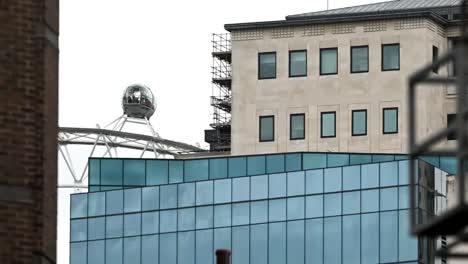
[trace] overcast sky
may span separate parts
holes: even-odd
[[[210,127],[212,109],[209,104],[209,97],[211,93],[211,34],[224,32],[223,24],[230,23],[284,19],[288,15],[327,9],[327,0],[287,0],[283,1],[267,0],[204,0],[200,1],[186,0],[159,1],[153,0],[88,0],[70,1],[60,1],[60,74],[59,84],[60,90],[59,121],[60,126],[86,127],[96,127],[96,124],[105,125],[122,114],[120,102],[123,91],[129,84],[142,83],[151,88],[156,97],[158,108],[151,121],[161,137],[193,144],[199,143],[204,147],[204,130]],[[69,207],[68,197],[72,189],[59,191],[58,263],[68,263]],[[330,0],[329,9],[384,1],[378,0]]]

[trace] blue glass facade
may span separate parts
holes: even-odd
[[[175,263],[214,263],[214,250],[220,248],[232,249],[232,264],[261,263],[418,263],[424,250],[419,241],[409,235],[409,184],[408,170],[409,162],[404,155],[383,155],[312,153],[292,153],[252,156],[190,160],[168,160],[90,159],[90,193],[71,195],[71,209],[70,258],[72,264],[84,263]],[[454,163],[439,157],[425,160],[426,167],[443,166],[448,171],[454,168]],[[432,213],[426,205],[434,202],[422,194],[420,210],[423,215]],[[434,187],[421,180],[421,189]],[[429,174],[435,182],[434,174]]]

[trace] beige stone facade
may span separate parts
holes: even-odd
[[[406,153],[408,148],[407,101],[408,77],[423,66],[432,61],[433,46],[437,47],[440,54],[444,54],[449,46],[449,38],[457,36],[458,32],[456,28],[448,28],[427,17],[414,17],[399,19],[364,21],[348,23],[320,24],[236,30],[232,30],[232,103],[231,154],[238,155],[265,153],[305,151],[386,153]],[[434,86],[420,88],[418,94],[418,139],[447,126],[447,113],[455,112],[453,88],[449,87]],[[351,46],[367,45],[369,49],[369,71],[364,73],[350,73],[350,54]],[[338,48],[338,74],[321,76],[319,72],[319,52],[320,48]],[[400,71],[381,71],[382,54],[382,44],[400,43]],[[307,76],[290,78],[288,73],[289,54],[290,50],[307,50]],[[276,79],[258,80],[258,56],[259,52],[276,52]],[[351,136],[351,111],[356,109],[367,109],[367,136]],[[320,112],[336,111],[336,138],[320,138]],[[290,140],[289,130],[290,116],[294,113],[305,113],[305,140]],[[273,142],[259,142],[259,117],[264,115],[274,115],[275,136]],[[398,107],[398,134],[383,134],[383,118],[382,109],[388,107]],[[449,74],[449,67],[442,67],[438,72],[440,76]],[[451,146],[452,142],[445,142],[441,145]]]

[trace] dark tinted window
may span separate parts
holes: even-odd
[[[320,75],[324,75],[337,74],[338,72],[337,62],[338,58],[338,49],[336,48],[329,48],[325,49],[320,49]]]
[[[366,135],[367,133],[367,110],[353,110],[352,113],[352,136],[359,136]]]
[[[295,77],[306,76],[307,74],[307,51],[303,50],[299,51],[290,51],[289,54],[289,76],[291,77]]]
[[[336,112],[322,112],[321,115],[321,137],[324,138],[331,137],[335,137],[336,135],[336,120],[335,115],[336,117]]]
[[[383,133],[386,134],[398,133],[398,108],[384,108],[383,111]]]
[[[384,44],[386,45],[382,45],[382,69],[383,71],[394,70],[399,70],[400,66],[400,45],[398,44]]]
[[[274,52],[270,52],[268,53],[259,53],[258,62],[258,78],[261,79],[267,79],[276,78],[276,53]]]
[[[305,137],[305,115],[303,114],[291,114],[290,117],[290,138],[291,140],[300,139],[304,139]]]
[[[447,127],[448,127],[456,121],[456,114],[448,114],[447,117]],[[447,140],[456,140],[456,133],[451,133],[447,136]]]
[[[260,120],[259,129],[260,129],[259,133],[260,137],[260,142],[270,141],[274,141],[274,116],[260,116]]]
[[[368,67],[369,63],[368,56],[368,46],[361,46],[357,47],[351,47],[351,72],[353,73],[368,72],[369,68]]]

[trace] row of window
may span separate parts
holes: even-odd
[[[351,131],[352,136],[367,136],[367,109],[360,109],[358,110],[352,110]],[[383,108],[382,119],[383,134],[394,134],[398,133],[398,107],[391,107],[389,108]],[[320,115],[321,126],[320,133],[321,138],[332,138],[336,137],[336,111],[331,111],[329,112],[321,112]],[[305,113],[296,113],[290,115],[290,132],[289,130],[290,140],[300,140],[305,139]],[[260,142],[265,142],[274,141],[275,137],[274,122],[274,115],[259,116],[259,138]]]
[[[353,73],[369,72],[369,46],[353,46],[350,51],[351,55],[350,72]],[[319,57],[320,65],[320,75],[327,75],[338,74],[338,48],[321,48]],[[307,50],[293,50],[289,52],[289,77],[303,77],[307,76]],[[397,42],[396,44],[382,44],[382,71],[400,70],[400,46]],[[258,79],[272,79],[276,78],[276,52],[266,52],[258,54]]]

